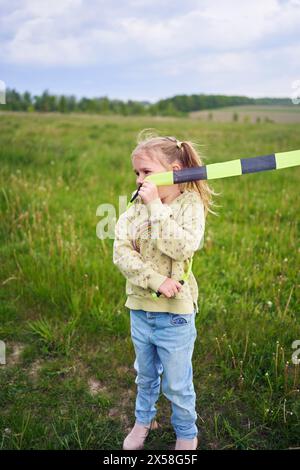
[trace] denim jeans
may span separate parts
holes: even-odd
[[[160,376],[162,373],[162,391],[165,397],[171,401],[172,411],[171,422],[177,438],[184,439],[192,439],[199,433],[196,425],[197,415],[195,408],[196,396],[193,383],[192,355],[197,332],[195,325],[195,311],[190,314],[177,314],[166,312],[152,312],[130,309],[131,336],[136,356],[134,367],[137,373],[135,381],[137,388],[135,411],[136,422],[140,424],[149,424],[156,414],[156,403],[159,397],[161,380]]]

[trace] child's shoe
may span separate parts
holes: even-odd
[[[176,441],[175,450],[196,450],[198,445],[198,439],[199,438],[195,437],[192,439],[177,439]]]
[[[123,442],[123,450],[139,450],[143,448],[145,439],[148,435],[150,430],[158,428],[158,424],[156,420],[152,420],[152,422],[148,425],[143,425],[136,422],[134,426]]]

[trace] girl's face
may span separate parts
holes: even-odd
[[[149,158],[144,152],[133,157],[132,161],[133,165],[133,169],[136,175],[136,181],[137,187],[144,181],[145,177],[153,173],[157,173],[182,169],[178,162],[171,164],[171,168],[169,170],[161,164],[161,162],[156,157]],[[180,193],[178,185],[172,185],[168,186],[157,186],[159,196],[161,200],[163,200],[168,197],[177,194],[179,191]]]

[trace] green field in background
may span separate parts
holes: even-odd
[[[130,158],[139,130],[154,127],[159,133],[199,143],[205,164],[300,149],[299,124],[201,121],[190,119],[76,115],[0,114],[1,291],[0,318],[0,339],[6,343],[8,363],[0,366],[0,449],[121,449],[124,437],[134,423],[135,386],[134,351],[130,336],[129,310],[125,307],[125,280],[112,261],[113,238],[101,240],[96,236],[97,207],[105,203],[113,205],[118,218],[120,197],[129,198],[136,185]],[[299,366],[292,362],[292,342],[300,340],[299,307],[299,239],[300,167],[209,181],[210,186],[221,195],[215,198],[217,216],[207,216],[204,248],[194,256],[193,269],[199,288],[199,312],[196,318],[198,335],[193,356],[194,382],[197,398],[199,449],[276,449],[300,446],[300,399]],[[150,434],[145,449],[174,449],[175,437],[170,421],[171,405],[162,394],[157,406],[160,428]]]

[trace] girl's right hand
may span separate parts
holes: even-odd
[[[182,287],[182,284],[179,283],[179,281],[177,281],[171,278],[167,278],[160,286],[158,289],[158,291],[165,295],[166,297],[170,298],[174,296],[179,292]]]

